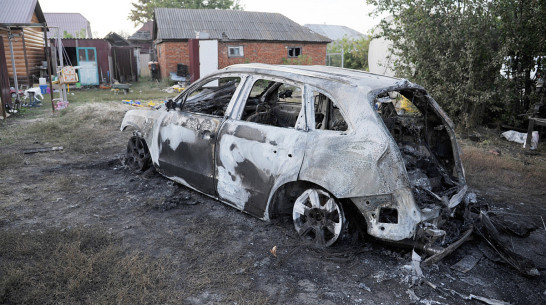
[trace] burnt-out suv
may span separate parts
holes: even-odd
[[[175,98],[156,110],[132,110],[127,112],[121,126],[122,131],[131,126],[135,131],[128,144],[126,164],[137,170],[143,170],[152,165],[164,176],[264,220],[268,220],[285,215],[291,215],[296,230],[302,238],[322,246],[331,246],[345,230],[347,219],[360,220],[367,233],[380,239],[394,241],[421,238],[434,239],[445,238],[446,231],[441,228],[463,199],[467,189],[452,122],[423,88],[406,80],[376,75],[364,72],[323,66],[282,66],[258,64],[232,65],[197,81]]]

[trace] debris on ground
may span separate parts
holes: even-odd
[[[55,103],[55,108],[56,110],[60,110],[64,109],[68,107],[69,103],[68,101],[64,101],[60,100]]]
[[[499,156],[501,155],[501,150],[499,149],[491,149],[490,151],[489,149],[489,153]]]
[[[275,257],[277,257],[277,247],[275,244],[275,247],[274,245],[270,251],[271,254]]]
[[[484,254],[476,252],[466,256],[455,264],[451,266],[451,268],[460,272],[465,273],[466,273],[473,269],[477,264],[480,260]]]
[[[369,292],[371,292],[371,290],[365,283],[361,282],[360,284],[359,282],[359,288],[363,289]]]
[[[36,148],[24,149],[23,152],[25,154],[31,154],[43,152],[58,151],[64,150],[63,149],[62,145],[57,147],[46,147]]]
[[[487,304],[494,305],[510,305],[511,303],[506,302],[498,300],[487,298],[470,294],[469,298],[478,300]]]
[[[532,261],[510,250],[507,245],[509,244],[499,233],[497,229],[488,216],[484,211],[480,211],[479,220],[476,224],[476,231],[495,251],[504,261],[525,275],[538,276],[539,274],[538,270]]]
[[[500,137],[504,137],[507,140],[513,142],[521,144],[523,144],[523,148],[525,148],[525,144],[527,137],[527,133],[523,133],[512,130],[508,130],[510,131],[503,132]],[[538,144],[539,139],[539,135],[538,131],[534,131],[532,132],[531,149],[536,149]]]
[[[122,100],[122,103],[125,104],[137,107],[145,107],[156,108],[165,103],[165,101],[151,101],[147,102],[138,100]]]
[[[465,231],[460,239],[447,247],[440,252],[435,254],[434,255],[427,258],[423,263],[427,265],[434,264],[438,262],[454,251],[466,241],[469,239],[474,229],[471,225],[471,227]]]

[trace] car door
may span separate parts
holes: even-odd
[[[232,117],[226,120],[222,127],[216,148],[217,178],[217,189],[218,195],[221,200],[258,217],[264,218],[268,200],[272,190],[287,182],[296,180],[303,160],[307,136],[303,100],[303,85],[289,82],[285,80],[253,76],[241,95],[241,102],[236,104],[238,108],[234,109]],[[291,96],[287,96],[290,90]]]
[[[159,169],[162,174],[178,182],[210,195],[216,195],[215,188],[215,146],[218,132],[227,115],[229,104],[235,100],[241,86],[242,80],[241,76],[223,76],[208,78],[189,88],[187,92],[183,94],[179,103],[181,109],[171,110],[162,117],[156,138],[158,150],[158,159]]]

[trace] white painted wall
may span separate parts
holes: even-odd
[[[369,71],[372,73],[388,76],[395,76],[394,67],[394,62],[396,58],[389,50],[392,46],[392,41],[387,40],[384,38],[376,38],[370,41],[368,55]],[[392,25],[393,20],[394,20],[392,16],[389,16],[384,19]]]
[[[210,73],[215,72],[218,68],[218,40],[199,40],[199,49],[200,71],[200,78],[202,78]],[[214,86],[218,86],[218,82],[212,82],[208,85]]]
[[[375,38],[370,42],[368,56],[369,67],[369,71],[372,73],[388,76],[395,76],[394,67],[395,56],[388,50],[392,46],[392,42],[383,38]]]

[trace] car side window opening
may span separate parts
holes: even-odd
[[[267,125],[289,128],[294,128],[298,119],[302,107],[303,95],[302,87],[278,81],[263,79],[259,79],[254,83],[246,102],[244,110],[242,115],[241,120]]]
[[[315,124],[315,129],[322,130],[347,131],[348,127],[347,123],[342,114],[340,110],[334,102],[328,97],[324,94],[319,92],[314,92],[313,97],[314,104]]]
[[[212,115],[221,117],[225,115],[225,111],[241,81],[241,77],[225,77],[214,79],[200,86],[188,94],[186,100],[180,109],[184,111]]]

